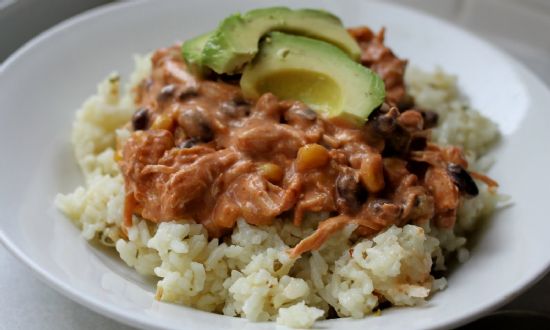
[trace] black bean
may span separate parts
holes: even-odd
[[[198,90],[196,86],[191,86],[187,88],[186,88],[180,92],[179,96],[178,97],[180,101],[183,101],[188,99],[194,97],[198,96]]]
[[[436,126],[438,122],[439,116],[436,112],[428,110],[416,110],[420,112],[423,118],[424,122],[424,127],[422,128],[427,129],[432,128]]]
[[[222,103],[220,106],[219,110],[223,113],[230,117],[234,118],[238,118],[247,116],[248,115],[250,111],[250,107],[248,103],[244,103],[236,101],[230,100],[232,101],[227,101]]]
[[[148,128],[149,124],[149,111],[147,108],[141,107],[143,108],[140,108],[133,114],[132,119],[132,126],[134,130],[144,130]]]
[[[449,176],[453,182],[459,189],[462,192],[469,196],[478,196],[479,190],[475,182],[467,171],[461,166],[457,164],[453,163],[449,163],[447,167],[447,172]]]
[[[343,173],[340,173],[336,180],[336,185],[337,203],[339,208],[345,213],[352,213],[357,212],[360,207],[360,202],[361,186],[357,177],[349,173]]]
[[[179,144],[178,147],[182,149],[190,148],[198,144],[200,141],[194,138],[192,138],[184,141]]]
[[[158,102],[159,101],[163,101],[167,100],[173,96],[176,88],[175,85],[171,84],[169,84],[162,87],[157,97]]]
[[[397,118],[400,114],[397,108],[393,107],[386,112],[382,112],[382,110],[377,111],[374,115],[370,116],[368,122],[367,120],[367,125],[371,127],[374,131],[383,136],[391,135],[394,131],[397,125]]]
[[[183,128],[185,132],[190,138],[194,138],[203,142],[210,142],[213,138],[213,132],[206,117],[204,116],[202,112],[195,108],[190,108],[183,111],[178,118],[178,124]]]

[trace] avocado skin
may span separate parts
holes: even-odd
[[[207,40],[211,38],[214,32],[208,32],[193,38],[186,41],[182,44],[181,49],[183,57],[187,64],[189,69],[196,74],[202,75],[206,74],[209,70],[208,68],[202,65],[202,52]]]
[[[332,14],[322,10],[308,9],[292,10],[285,7],[274,7],[253,10],[243,14],[234,14],[223,20],[210,38],[205,43],[201,56],[201,63],[216,72],[230,74],[241,72],[244,66],[253,59],[258,50],[258,43],[263,36],[272,31],[280,31],[307,36],[332,43],[341,48],[354,60],[358,60],[360,56],[360,49],[355,40],[350,36],[342,25],[340,19]]]
[[[369,69],[351,59],[340,49],[326,42],[306,37],[298,36],[277,32],[272,32],[262,41],[259,52],[252,63],[246,66],[241,79],[241,87],[245,97],[255,99],[263,93],[272,91],[260,88],[273,77],[281,73],[292,73],[300,75],[309,74],[315,74],[324,79],[330,79],[329,86],[337,86],[330,92],[319,93],[319,97],[325,99],[308,105],[322,115],[329,118],[342,119],[355,125],[361,125],[367,120],[370,113],[382,103],[385,97],[385,88],[383,80]],[[339,95],[339,100],[335,106],[333,101],[328,111],[321,109],[315,104],[322,104],[331,92],[335,95]],[[301,87],[294,86],[292,91],[285,91],[286,96],[293,93],[298,96],[293,98],[309,103],[300,99]],[[304,90],[308,90],[308,86],[304,86]]]

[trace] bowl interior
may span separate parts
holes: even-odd
[[[513,206],[497,212],[484,228],[480,239],[471,252],[471,259],[451,273],[447,290],[435,295],[425,306],[414,308],[395,308],[384,312],[384,317],[369,317],[363,320],[329,320],[322,324],[344,326],[350,329],[373,328],[427,328],[457,324],[511,297],[542,274],[550,262],[550,241],[546,237],[550,227],[544,207],[545,187],[550,186],[550,177],[545,171],[550,165],[550,154],[538,148],[543,141],[550,141],[550,131],[545,128],[550,119],[550,96],[543,84],[520,65],[486,43],[443,22],[410,10],[382,3],[357,0],[335,1],[238,1],[207,0],[199,2],[166,1],[160,2],[139,1],[108,6],[75,18],[45,33],[25,46],[3,64],[0,74],[1,115],[0,128],[0,176],[2,184],[0,191],[0,235],[5,244],[52,285],[74,299],[96,310],[125,322],[151,327],[180,328],[202,325],[212,328],[236,329],[249,328],[275,328],[273,324],[251,324],[244,320],[216,315],[154,301],[154,285],[124,265],[115,254],[90,244],[80,237],[78,229],[53,207],[55,193],[71,191],[83,181],[73,157],[70,142],[70,131],[75,111],[87,96],[94,93],[96,84],[114,70],[127,77],[133,67],[132,54],[143,54],[211,29],[227,14],[260,6],[287,5],[294,7],[323,7],[339,15],[347,26],[366,24],[376,29],[385,26],[387,30],[387,43],[398,55],[409,59],[412,65],[431,70],[440,65],[447,72],[458,75],[462,91],[470,98],[472,105],[498,123],[503,134],[502,143],[493,151],[497,161],[489,174],[500,182],[502,192],[513,196]]]

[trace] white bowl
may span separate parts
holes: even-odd
[[[449,288],[435,295],[425,306],[413,308],[394,308],[384,312],[383,317],[368,317],[362,320],[339,319],[320,322],[321,327],[331,326],[352,329],[435,328],[456,326],[496,307],[511,299],[543,275],[550,263],[550,221],[546,208],[550,175],[550,152],[541,144],[550,142],[550,92],[535,76],[509,57],[481,40],[446,23],[408,9],[358,0],[322,1],[239,1],[205,0],[199,1],[126,2],[103,7],[76,17],[40,35],[15,53],[2,65],[0,73],[0,156],[0,179],[1,241],[46,282],[72,299],[94,310],[126,323],[148,328],[275,329],[272,323],[254,324],[241,319],[212,314],[153,300],[154,288],[122,263],[114,254],[90,244],[80,237],[78,229],[52,206],[56,192],[70,192],[83,181],[72,155],[69,139],[74,112],[86,97],[94,92],[96,83],[115,69],[127,77],[132,67],[132,54],[144,53],[211,29],[227,14],[259,6],[286,5],[297,7],[323,7],[340,16],[348,26],[366,24],[375,28],[387,26],[387,42],[400,56],[410,59],[410,63],[428,69],[438,66],[459,76],[460,86],[475,107],[498,123],[504,136],[495,153],[497,162],[489,174],[500,182],[502,192],[512,195],[514,206],[496,213],[472,248],[470,260],[456,269],[449,278]]]

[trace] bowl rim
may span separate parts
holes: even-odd
[[[152,318],[136,313],[128,314],[127,309],[118,307],[112,303],[106,303],[102,300],[86,295],[81,295],[79,290],[61,281],[45,269],[40,267],[37,263],[21,250],[0,227],[0,243],[18,259],[35,273],[38,279],[64,296],[81,305],[110,318],[131,326],[161,329],[174,329],[161,324],[154,323]],[[153,2],[153,0],[135,0],[109,3],[84,11],[61,22],[45,30],[26,42],[0,64],[0,80],[5,69],[18,60],[22,56],[49,38],[71,27],[94,19],[112,11],[119,11],[131,7]],[[508,303],[534,285],[550,271],[550,257],[544,267],[526,277],[524,281],[518,285],[510,287],[504,295],[494,299],[483,305],[477,310],[467,315],[458,315],[452,316],[443,321],[428,326],[427,329],[456,327],[472,321]],[[387,6],[412,12],[416,15],[428,18],[440,24],[445,25],[458,32],[485,45],[489,49],[496,52],[513,66],[519,69],[535,83],[539,85],[545,90],[546,94],[550,95],[550,89],[548,85],[521,62],[490,41],[478,36],[455,23],[432,15],[407,5],[391,3],[378,0],[374,2]],[[206,313],[214,317],[228,317],[226,316],[190,308],[199,313]]]

